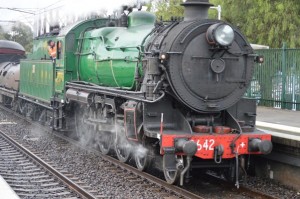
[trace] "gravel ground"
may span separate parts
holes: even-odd
[[[249,196],[249,194],[244,192],[244,193],[239,192],[236,187],[226,184],[222,186],[220,182],[220,186],[213,186],[208,182],[211,180],[203,180],[208,178],[206,176],[202,177],[202,174],[196,175],[195,173],[194,178],[190,183],[188,190],[195,192],[197,189],[200,195],[206,198],[223,199],[223,198],[234,199],[240,199],[257,198],[255,197]],[[254,190],[257,190],[263,193],[282,199],[300,199],[300,192],[298,192],[275,181],[268,179],[264,179],[256,177],[248,176],[247,181],[240,184],[241,186],[248,187]],[[202,181],[198,180],[202,178]],[[224,186],[227,187],[228,188],[224,188]]]
[[[97,154],[91,153],[74,146],[70,147],[70,143],[62,144],[62,141],[49,134],[41,133],[38,129],[30,127],[27,122],[14,118],[9,114],[0,111],[0,129],[15,135],[19,138],[19,142],[25,142],[44,155],[51,161],[56,163],[58,167],[60,167],[77,177],[98,192],[96,195],[106,198],[166,198],[167,193],[163,196],[155,191],[160,189],[160,188],[144,180],[140,179],[131,179],[127,173],[127,172],[115,169],[111,164],[105,161],[99,156]],[[273,181],[256,178],[248,178],[247,185],[251,187],[281,198],[300,198],[300,194]],[[208,184],[208,183],[198,181],[191,186],[191,190],[195,191],[207,198],[228,198],[232,199],[237,198],[249,198],[249,197],[239,195],[235,189],[230,192],[226,192]]]
[[[249,177],[246,184],[247,186],[260,191],[279,198],[292,199],[300,199],[300,191],[298,192],[273,180],[268,179],[264,179],[256,177]]]
[[[29,127],[27,122],[17,120],[16,124],[6,124],[12,121],[9,116],[2,113],[0,113],[0,120],[4,124],[0,125],[0,129],[4,131],[17,136],[19,142],[31,145],[34,149],[47,157],[50,161],[55,163],[58,167],[79,178],[83,182],[84,182],[98,192],[94,195],[102,196],[104,198],[138,198],[136,199],[145,198],[164,198],[159,194],[151,190],[160,188],[154,185],[149,185],[149,182],[142,179],[131,179],[129,174],[127,172],[114,169],[115,167],[108,162],[103,160],[101,157],[93,153],[85,151],[77,147],[70,147],[70,144],[60,144],[63,142],[58,138],[56,138],[49,134],[41,133],[36,129]]]
[[[66,186],[59,180],[45,169],[35,162],[22,151],[20,151],[11,143],[1,136],[0,141],[0,174],[7,182],[19,197],[24,199],[43,198],[52,198],[56,197],[65,198],[77,198],[78,196],[76,193],[67,186]]]

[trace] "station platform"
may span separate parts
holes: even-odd
[[[257,109],[256,127],[259,129],[262,129],[268,133],[272,134],[273,136],[292,140],[296,141],[300,141],[300,111],[296,111],[277,109],[276,108],[264,107],[259,106]]]
[[[20,198],[7,183],[2,177],[1,175],[0,178],[0,188],[1,198],[14,199],[20,199]]]
[[[270,154],[256,157],[259,163],[255,165],[256,176],[265,177],[276,180],[287,186],[292,187],[296,190],[300,190],[300,121],[300,111],[285,110],[267,107],[263,107],[259,106],[257,108],[256,127],[261,130],[272,135],[273,150]]]

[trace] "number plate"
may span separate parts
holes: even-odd
[[[197,146],[197,150],[199,151],[203,150],[208,151],[212,151],[214,150],[215,140],[213,139],[207,139],[201,140],[202,139],[197,139],[192,141],[196,142]]]

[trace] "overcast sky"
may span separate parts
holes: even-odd
[[[114,9],[119,8],[123,4],[132,4],[138,1],[136,0],[85,0],[81,1],[69,0],[16,0],[0,0],[0,21],[21,21],[29,25],[33,26],[33,22],[35,17],[44,13],[48,13],[52,10],[55,16],[59,12],[58,17],[62,18],[75,13],[77,14],[83,14],[87,13],[96,12],[104,9],[109,11],[110,14]],[[0,22],[0,26],[8,26],[12,23],[4,22]],[[20,12],[9,10],[14,8],[25,12]],[[26,12],[35,13],[35,14],[24,13]]]

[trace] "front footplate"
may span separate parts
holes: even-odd
[[[161,145],[162,149],[176,146],[176,140],[183,138],[195,142],[197,146],[197,150],[194,156],[204,159],[214,159],[215,153],[215,148],[222,146],[223,152],[220,158],[224,159],[235,158],[235,153],[238,153],[239,155],[250,154],[266,154],[271,152],[272,148],[271,135],[263,133],[244,133],[237,136],[239,134],[204,134],[194,133],[196,134],[179,135],[163,134],[161,138]],[[161,150],[161,153],[164,154],[164,150]],[[176,154],[185,154],[180,152]],[[262,143],[264,144],[257,144]],[[255,145],[254,142],[255,139]]]

